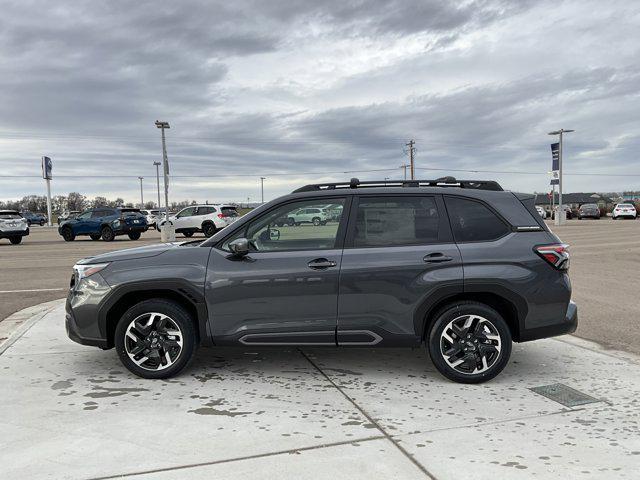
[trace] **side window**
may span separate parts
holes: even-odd
[[[374,198],[360,197],[357,213],[353,247],[397,246],[436,243],[439,237],[439,216],[434,197],[405,196],[407,197],[384,197]]]
[[[178,214],[178,218],[181,218],[193,216],[195,213],[196,207],[188,207],[183,210]]]
[[[86,211],[76,217],[77,219],[81,220],[85,220],[91,218],[92,214],[92,212],[90,211]]]
[[[311,223],[298,223],[294,217],[299,211],[305,211],[309,205],[318,204],[318,199],[288,203],[268,212],[252,221],[241,230],[223,242],[222,248],[228,251],[228,243],[238,238],[248,238],[252,251],[261,252],[291,250],[314,250],[331,249],[335,247],[340,219],[332,219],[319,225],[315,225]],[[329,199],[335,207],[341,211],[344,206],[345,198]]]
[[[445,196],[445,200],[454,237],[457,242],[466,242],[489,241],[497,239],[507,234],[510,230],[506,224],[488,208],[480,202],[456,197],[449,197]]]
[[[101,218],[107,215],[109,213],[103,210],[94,210],[91,215],[91,218]]]

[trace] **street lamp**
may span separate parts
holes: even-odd
[[[566,214],[563,207],[563,201],[562,197],[563,193],[563,134],[573,132],[576,130],[568,129],[560,129],[548,133],[548,135],[559,135],[558,167],[559,179],[558,187],[559,187],[558,211],[555,216],[555,225],[564,225],[566,220]]]
[[[140,182],[140,193],[141,197],[140,209],[144,209],[143,187],[143,182],[142,182],[144,177],[140,176],[138,178]]]
[[[160,192],[159,173],[159,167],[162,163],[157,161],[152,164],[156,167],[157,188],[157,197],[158,202],[157,204],[159,210],[161,208],[160,197]]]
[[[165,129],[170,129],[169,123],[165,121],[160,121],[156,120],[155,124],[157,128],[161,129],[162,135],[162,147],[163,159],[164,181],[165,205],[165,224],[161,231],[163,241],[172,241],[175,239],[174,232],[169,223],[169,212],[168,207],[169,203],[168,198],[169,170],[165,138]]]

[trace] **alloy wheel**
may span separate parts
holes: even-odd
[[[174,364],[181,355],[183,347],[183,334],[177,323],[167,315],[155,312],[143,314],[132,320],[126,329],[124,343],[125,351],[131,360],[138,366],[146,370],[155,371],[163,370]]]
[[[442,356],[447,364],[458,373],[472,375],[485,372],[495,365],[500,357],[502,343],[499,332],[495,325],[486,318],[476,315],[463,315],[454,319],[444,328],[440,337],[440,348]]]

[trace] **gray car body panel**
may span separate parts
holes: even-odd
[[[423,187],[419,188],[371,188],[300,192],[282,197],[259,207],[203,242],[183,245],[163,244],[104,254],[88,259],[84,263],[111,262],[99,275],[101,284],[91,289],[88,285],[78,286],[69,293],[67,323],[74,341],[109,347],[109,313],[126,294],[171,290],[195,305],[201,342],[219,344],[378,345],[417,345],[423,340],[428,316],[441,304],[465,294],[490,294],[498,296],[513,306],[518,319],[514,340],[528,340],[573,331],[576,321],[575,307],[570,301],[570,284],[567,274],[553,268],[534,252],[534,246],[558,241],[534,211],[530,195],[457,188]],[[362,248],[343,247],[327,250],[272,252],[252,252],[242,259],[221,249],[222,241],[265,212],[288,201],[318,198],[319,202],[332,196],[351,197],[355,195],[401,195],[462,196],[483,202],[511,226],[512,231],[500,239],[490,242],[455,243],[450,237],[432,245]],[[318,257],[336,261],[336,267],[321,271],[307,269],[307,262]],[[451,258],[447,263],[429,264],[422,260],[428,253],[441,253]],[[349,205],[347,201],[343,221],[348,223]],[[439,199],[439,211],[444,203]]]

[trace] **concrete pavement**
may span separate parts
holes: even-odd
[[[2,479],[67,479],[128,478],[139,479],[261,478],[437,479],[540,478],[575,479],[636,478],[640,459],[640,359],[633,355],[602,350],[592,343],[570,337],[515,345],[510,364],[496,380],[479,386],[453,384],[439,376],[422,350],[348,349],[201,349],[192,367],[180,377],[165,381],[143,380],[126,373],[114,352],[80,346],[65,338],[62,302],[28,319],[7,341],[8,346],[0,356],[0,429],[0,462]],[[592,397],[594,403],[568,407],[535,392],[530,388],[563,384]]]

